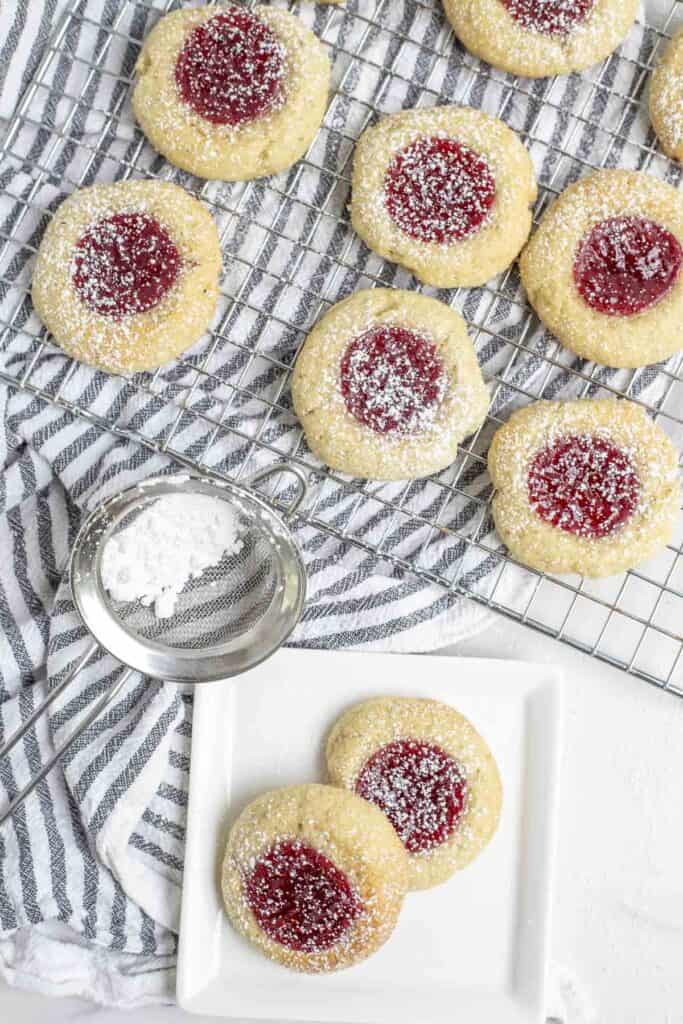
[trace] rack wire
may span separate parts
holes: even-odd
[[[97,22],[75,1],[65,14],[12,120],[0,153],[3,187],[12,211],[0,224],[0,379],[94,425],[212,475],[235,479],[278,461],[291,460],[310,472],[311,494],[299,517],[309,551],[320,553],[325,540],[343,557],[360,549],[366,570],[413,577],[461,594],[672,692],[683,696],[683,530],[660,555],[627,574],[604,581],[540,574],[512,561],[493,531],[485,454],[493,432],[514,407],[540,398],[622,395],[642,404],[680,446],[683,439],[683,356],[644,370],[616,371],[576,358],[544,331],[525,301],[514,266],[482,289],[432,292],[464,313],[492,394],[487,422],[464,443],[452,467],[428,480],[389,484],[349,479],[320,465],[309,451],[291,408],[288,385],[297,351],[319,314],[355,289],[377,285],[418,288],[412,276],[368,252],[350,228],[347,210],[353,145],[363,129],[379,116],[402,108],[447,102],[472,104],[503,118],[525,140],[536,167],[540,188],[535,219],[569,182],[596,167],[636,167],[678,184],[680,171],[658,151],[644,101],[648,77],[659,51],[683,16],[679,0],[653,22],[636,25],[622,49],[597,69],[572,77],[532,81],[497,72],[464,52],[447,25],[438,0],[351,0],[342,7],[289,3],[328,45],[333,64],[333,93],[323,126],[305,159],[285,174],[252,183],[204,183],[173,168],[154,153],[134,125],[129,102],[135,59],[145,35],[160,15],[178,4],[159,0],[121,0]],[[47,218],[72,189],[97,181],[145,176],[178,181],[210,204],[226,256],[218,325],[183,358],[153,373],[118,379],[76,364],[53,344],[32,310],[29,294],[32,260]]]

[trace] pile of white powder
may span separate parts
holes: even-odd
[[[104,586],[114,600],[122,602],[140,601],[145,607],[153,605],[156,616],[161,619],[172,617],[178,597],[189,580],[199,577],[207,569],[218,564],[225,554],[235,554],[242,548],[236,515],[225,501],[200,494],[173,494],[161,497],[137,516],[132,523],[109,538],[102,551],[101,578]]]

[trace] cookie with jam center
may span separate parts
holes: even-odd
[[[467,49],[493,66],[516,75],[535,78],[567,74],[588,68],[602,61],[620,46],[634,23],[638,9],[638,0],[443,0],[446,14],[458,38]]]
[[[331,467],[358,477],[382,480],[397,480],[424,477],[443,469],[454,461],[461,441],[480,427],[486,416],[489,397],[463,317],[442,302],[413,292],[377,288],[360,291],[332,307],[309,334],[298,356],[292,379],[293,404],[312,452]]]
[[[407,887],[407,859],[401,843],[384,814],[361,798],[331,786],[312,784],[286,787],[266,793],[249,804],[231,828],[222,865],[221,888],[226,911],[235,928],[267,956],[293,970],[312,973],[328,972],[351,966],[372,955],[390,936],[396,923]]]
[[[680,485],[677,453],[671,441],[640,405],[624,400],[582,400],[540,401],[516,411],[494,436],[488,456],[488,468],[496,491],[492,508],[497,531],[513,558],[540,571],[558,573],[576,573],[593,578],[620,573],[650,558],[670,540],[680,513]]]
[[[636,368],[664,360],[682,347],[680,325],[683,319],[683,197],[676,188],[646,173],[622,170],[602,170],[588,176],[566,188],[545,213],[520,258],[521,278],[530,302],[543,322],[564,345],[580,356],[611,367]]]
[[[131,101],[136,119],[152,145],[173,164],[202,178],[243,181],[270,175],[289,168],[306,152],[322,121],[327,104],[331,68],[324,46],[296,15],[267,5],[248,8],[226,5],[179,9],[162,17],[146,39],[136,65],[137,79]]]
[[[421,282],[440,288],[481,285],[512,264],[530,234],[531,212],[537,190],[532,162],[520,139],[500,120],[470,107],[440,106],[432,109],[406,110],[384,118],[364,132],[358,142],[354,156],[351,211],[353,227],[370,249],[411,271]]]
[[[221,256],[218,234],[213,219],[202,203],[183,189],[171,183],[156,181],[128,181],[90,186],[74,193],[58,207],[41,240],[33,275],[32,298],[36,311],[59,345],[72,357],[108,372],[124,374],[156,368],[181,354],[203,335],[216,312]]]
[[[347,710],[332,728],[325,747],[328,770],[332,783],[354,792],[381,810],[388,818],[404,846],[409,861],[409,889],[425,889],[441,884],[479,855],[496,831],[502,807],[502,785],[496,762],[487,745],[471,723],[454,708],[432,699],[392,697],[367,700]]]

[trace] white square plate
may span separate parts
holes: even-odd
[[[446,657],[283,650],[239,680],[196,688],[177,988],[178,1003],[190,1012],[236,1018],[377,1024],[424,1021],[472,1024],[537,1024],[544,1019],[544,982],[548,947],[550,892],[559,750],[559,693],[557,672],[547,667],[522,663]],[[395,933],[380,951],[357,967],[324,976],[299,975],[269,961],[233,931],[221,907],[217,877],[228,827],[247,803],[266,789],[306,781],[324,781],[323,747],[326,734],[337,716],[355,701],[381,694],[427,696],[447,702],[465,714],[488,741],[501,770],[505,796],[500,826],[490,845],[473,864],[440,887],[407,896]]]

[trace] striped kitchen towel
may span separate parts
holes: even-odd
[[[79,657],[87,641],[62,573],[82,516],[112,493],[150,475],[177,471],[173,452],[234,476],[297,452],[316,465],[302,446],[283,383],[297,346],[324,304],[377,281],[414,288],[410,276],[367,253],[346,224],[347,169],[353,141],[375,107],[383,112],[435,101],[467,102],[503,116],[528,138],[541,180],[560,188],[582,165],[561,158],[568,144],[585,161],[618,163],[624,147],[606,141],[589,123],[605,115],[609,94],[572,77],[556,84],[550,106],[543,82],[512,94],[508,76],[478,76],[445,27],[442,11],[415,0],[352,0],[342,8],[295,6],[331,48],[336,92],[309,161],[271,182],[203,184],[171,168],[144,143],[131,118],[127,96],[140,41],[167,4],[150,0],[5,0],[0,34],[0,117],[5,119],[6,147],[0,167],[0,365],[5,373],[65,402],[57,407],[32,393],[0,385],[0,548],[7,562],[0,581],[0,737],[7,736]],[[0,834],[0,970],[16,984],[124,1005],[172,996],[192,719],[192,692],[133,675],[115,701]],[[225,253],[224,305],[216,332],[162,372],[123,381],[74,364],[47,341],[28,298],[32,258],[50,213],[75,187],[132,175],[160,176],[196,190],[213,205]],[[488,615],[479,606],[399,573],[392,563],[302,523],[295,528],[309,571],[309,602],[292,642],[304,646],[401,650],[432,650],[483,627]],[[479,515],[490,486],[483,463],[491,425],[474,441],[474,458],[447,471],[458,489],[422,482],[366,489],[332,477],[315,485],[316,515],[326,524],[401,558],[427,557],[429,570],[486,591],[498,580],[500,597],[511,603],[520,581],[510,572],[500,584],[501,559],[464,542],[432,536],[431,521],[461,533],[473,528],[496,549],[490,522]],[[526,335],[514,279],[496,293],[472,289],[461,304],[466,318],[490,325],[475,340],[486,378],[506,377],[493,394],[493,412],[500,414],[542,385],[545,397],[576,395],[582,384],[558,364],[551,373],[541,357],[553,343],[540,330]],[[122,669],[101,652],[0,772],[3,795],[10,798]],[[658,394],[667,385],[654,370],[630,378],[631,394]],[[614,61],[605,66],[604,82],[627,93],[631,84],[618,76],[641,73]],[[629,45],[640,59],[649,56],[657,36],[638,26]],[[586,116],[578,135],[566,112],[582,103]],[[21,122],[9,120],[16,101],[29,88]],[[617,372],[605,370],[597,381],[623,385]],[[57,46],[48,47],[49,34],[58,27]],[[40,67],[39,86],[29,84]]]

